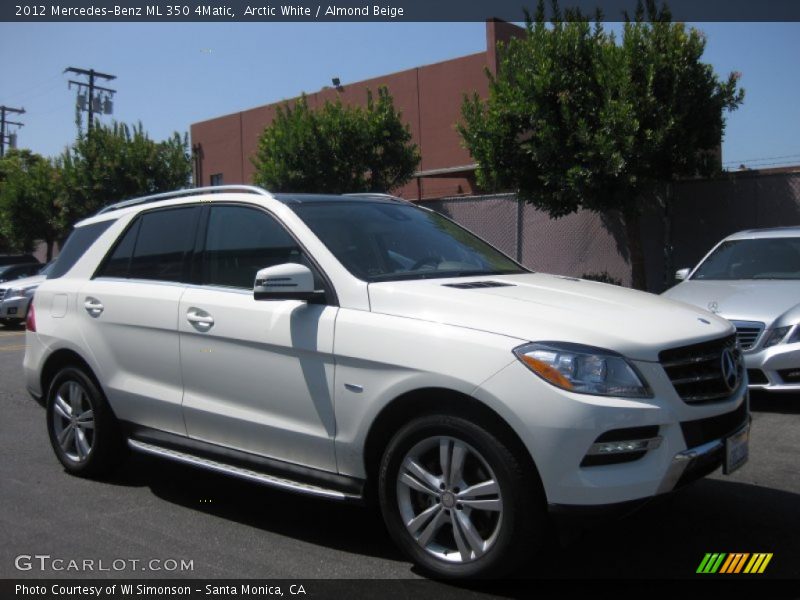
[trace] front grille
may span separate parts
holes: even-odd
[[[736,329],[736,337],[742,351],[748,351],[756,346],[763,331],[765,326],[764,322],[746,321],[731,321]]]
[[[662,351],[659,355],[660,361],[678,394],[686,403],[693,404],[709,403],[728,399],[740,386],[744,373],[741,352],[737,345],[735,335],[728,337],[692,345]],[[736,375],[735,380],[726,380],[723,375],[723,354],[725,350],[730,351],[734,362]]]
[[[800,369],[793,369],[778,370],[778,373],[784,383],[800,383]]]
[[[515,284],[495,281],[475,281],[471,282],[442,284],[444,287],[448,287],[460,289],[491,288],[494,287],[513,287]]]
[[[697,420],[680,422],[681,429],[688,448],[695,448],[709,442],[722,439],[734,433],[747,423],[748,417],[747,402],[742,402],[738,408],[731,412],[716,416]]]

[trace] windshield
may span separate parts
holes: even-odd
[[[720,244],[696,270],[691,279],[699,280],[735,280],[768,279],[795,280],[800,279],[800,238],[762,238],[727,241]]]
[[[526,272],[519,265],[475,236],[449,220],[435,213],[405,204],[374,203],[341,201],[337,202],[309,202],[293,205],[293,209],[346,268],[357,277],[368,282],[407,279],[437,278]]]
[[[48,275],[53,269],[55,265],[57,259],[53,259],[39,270],[37,274],[38,275]]]

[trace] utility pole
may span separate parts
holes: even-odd
[[[94,82],[97,78],[109,81],[116,79],[115,75],[98,72],[93,69],[84,69],[69,67],[63,71],[68,72],[87,77],[89,81],[79,81],[69,80],[69,90],[74,85],[78,87],[78,94],[76,108],[79,115],[81,111],[87,110],[88,114],[88,120],[87,133],[91,134],[95,112],[99,112],[103,114],[111,114],[113,110],[113,106],[111,99],[117,90],[99,86]],[[104,99],[95,96],[95,91],[100,91],[105,93]],[[88,98],[80,93],[85,89],[88,89]]]
[[[24,114],[25,112],[24,108],[14,108],[3,105],[0,108],[0,157],[3,157],[5,153],[6,140],[12,136],[6,134],[6,129],[7,125],[12,125],[21,127],[25,124],[13,121],[8,121],[6,118],[7,114]]]

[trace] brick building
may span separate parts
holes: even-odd
[[[386,86],[394,98],[395,106],[401,113],[421,151],[421,163],[414,179],[396,193],[408,199],[429,199],[475,193],[474,166],[468,152],[463,148],[454,124],[459,120],[463,95],[476,92],[485,98],[489,84],[484,70],[497,71],[496,43],[523,33],[521,28],[503,21],[489,20],[486,24],[486,51],[378,77],[337,88],[325,88],[307,95],[309,106],[314,108],[339,98],[346,104],[366,104],[366,90]],[[193,124],[191,130],[197,185],[232,184],[251,184],[254,170],[251,160],[257,149],[257,141],[264,128],[274,119],[277,107],[287,101],[267,105]]]

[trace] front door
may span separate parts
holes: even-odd
[[[189,287],[181,298],[178,321],[183,387],[183,412],[189,437],[284,461],[335,472],[333,392],[334,361],[333,354],[334,324],[338,307],[294,301],[255,301],[252,290],[257,270],[286,262],[305,262],[298,244],[270,214],[252,207],[213,204],[208,209],[207,229],[204,233],[200,285]]]

